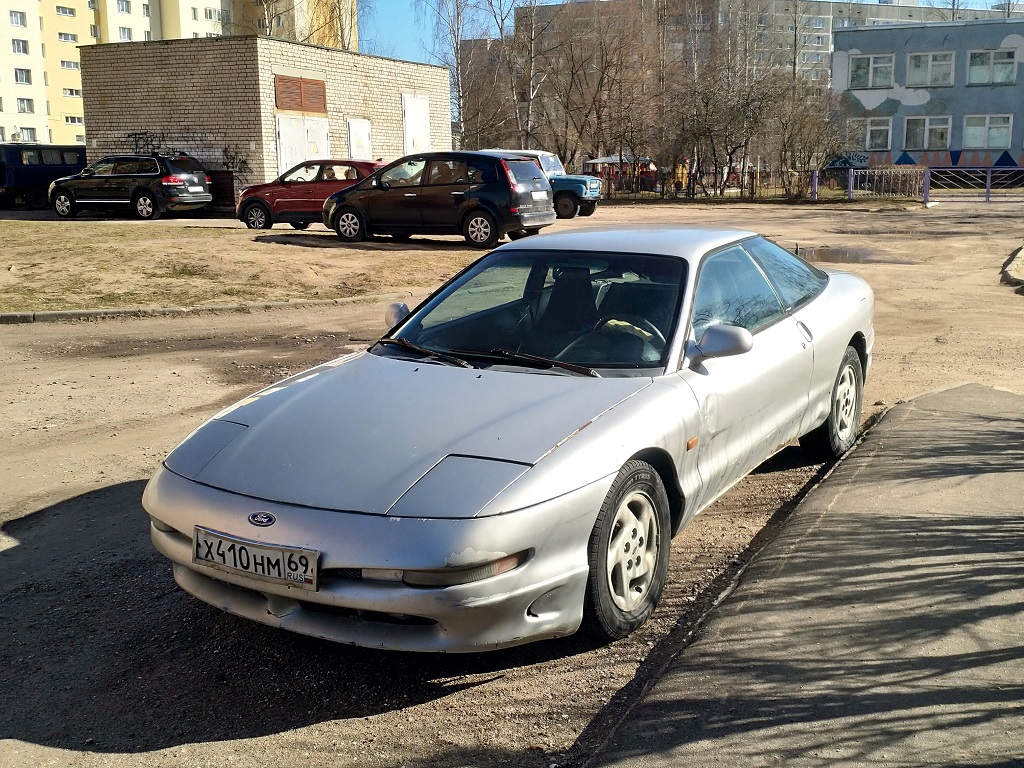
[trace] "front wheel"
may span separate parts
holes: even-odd
[[[832,389],[830,412],[825,422],[814,430],[800,438],[800,446],[821,460],[829,460],[838,458],[852,448],[857,438],[862,410],[863,392],[863,370],[859,355],[853,347],[847,347]]]
[[[605,642],[624,637],[647,621],[660,599],[668,568],[670,545],[668,500],[661,478],[650,464],[632,459],[624,465],[612,485],[600,510],[588,544],[589,571],[584,609],[583,630]]]
[[[272,216],[268,208],[260,203],[253,203],[246,207],[243,213],[243,220],[247,227],[251,229],[268,229],[272,227],[273,223]]]
[[[574,194],[568,193],[563,193],[556,196],[554,203],[554,207],[557,218],[564,219],[574,218],[580,210],[580,204],[579,200]]]
[[[488,213],[482,210],[476,210],[469,214],[463,225],[463,233],[466,240],[471,246],[478,248],[491,248],[497,243],[500,236],[494,218]]]
[[[335,230],[339,238],[346,242],[357,242],[365,239],[365,226],[362,218],[358,212],[352,208],[344,208],[337,215],[335,219]]]
[[[596,209],[597,203],[595,202],[589,202],[585,203],[581,203],[579,210],[579,216],[584,217],[592,216]]]
[[[53,207],[56,214],[62,218],[69,218],[75,216],[77,211],[75,202],[70,193],[63,190],[58,190],[53,197]]]
[[[134,209],[138,218],[145,220],[154,220],[160,218],[160,210],[153,195],[148,192],[138,193],[134,200]]]

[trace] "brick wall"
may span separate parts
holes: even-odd
[[[412,93],[429,97],[432,148],[451,148],[451,127],[448,71],[444,68],[259,37],[221,37],[85,46],[81,47],[82,87],[88,160],[112,153],[183,150],[201,159],[209,168],[233,170],[236,188],[273,179],[277,174],[277,138],[274,78],[278,74],[323,79],[326,83],[331,155],[348,157],[348,118],[370,120],[373,156],[391,160],[404,154],[402,93]]]

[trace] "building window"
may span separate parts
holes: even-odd
[[[32,84],[31,70],[27,69],[17,68],[14,71],[14,77],[15,83],[24,84]]]
[[[87,7],[91,10],[96,10],[98,7],[98,0],[88,0]]]
[[[23,27],[27,27],[27,18],[25,12],[12,10],[9,14],[10,23],[12,26]]]
[[[191,9],[192,15],[192,19],[194,20],[198,20],[199,16],[198,15],[198,9],[194,7]]]
[[[17,39],[12,39],[12,49],[14,54],[29,54],[29,45],[27,40]]]
[[[850,89],[887,88],[892,86],[893,63],[894,55],[855,55],[850,57]]]
[[[74,17],[76,13],[75,9],[70,7],[57,5],[56,8],[56,14],[60,16]]]
[[[144,32],[144,40],[147,41],[151,41],[152,39],[152,35],[151,31],[147,30],[145,31]]]
[[[34,113],[34,100],[27,98],[17,98],[17,112],[30,114]]]
[[[73,70],[79,70],[80,66],[79,62],[67,60],[61,60],[60,65],[60,69]]]
[[[193,32],[192,35],[193,38],[199,38],[200,36],[198,32]]]
[[[813,53],[811,59],[812,63],[823,63],[824,59],[823,54],[819,53]]]
[[[1011,115],[970,115],[965,117],[964,130],[963,149],[1006,149],[1010,147],[1011,127]]]
[[[995,51],[971,51],[969,55],[968,72],[968,84],[1002,84],[1015,82],[1015,69],[1014,50],[997,50]]]
[[[144,17],[150,17],[150,5],[148,4],[143,4],[142,7],[142,13]]]
[[[5,134],[4,130],[1,126],[0,129],[0,142],[4,142],[5,140]]]
[[[256,27],[261,30],[266,28],[266,23],[264,18],[258,17],[256,20]],[[781,48],[781,43],[780,46]]]
[[[119,39],[122,41],[132,41],[132,29],[128,27],[119,27]]]
[[[941,150],[949,148],[950,124],[950,117],[908,117],[906,121],[905,134],[905,148],[909,150]]]
[[[824,29],[825,25],[825,20],[819,17],[814,19],[813,24],[814,29]]]
[[[932,53],[908,54],[908,65],[907,84],[911,87],[936,86],[953,86],[953,73],[954,55],[951,51],[942,53]]]
[[[76,143],[85,145],[85,135],[83,134],[79,134],[77,135],[76,136]]]
[[[848,124],[849,138],[852,144],[861,149],[876,151],[890,150],[891,118],[851,119]]]
[[[119,13],[131,14],[131,4],[130,0],[117,0],[117,9]]]
[[[58,40],[65,42],[78,43],[78,35],[71,33],[58,33]]]
[[[90,36],[95,39],[99,38],[99,30],[97,25],[91,24],[90,27]]]
[[[63,96],[70,97],[81,98],[82,94],[81,89],[69,88],[63,88]]]
[[[36,128],[27,127],[23,127],[19,129],[22,141],[27,142],[37,142]]]
[[[69,125],[84,125],[84,118],[80,116],[65,116],[65,123]]]
[[[204,10],[206,20],[215,21],[219,21],[219,13],[217,9],[207,7]]]

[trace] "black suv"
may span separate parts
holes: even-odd
[[[57,215],[63,218],[74,216],[78,210],[87,208],[124,209],[130,207],[140,219],[157,219],[164,211],[198,209],[211,202],[210,179],[205,169],[199,161],[187,154],[162,155],[154,153],[150,155],[118,155],[101,158],[75,175],[58,178],[49,186],[49,201]]]
[[[546,176],[534,159],[509,152],[448,151],[417,154],[404,157],[377,171],[357,184],[327,197],[323,209],[323,224],[335,230],[341,240],[352,242],[361,240],[368,234],[387,234],[402,238],[415,234],[462,234],[471,246],[490,249],[506,233],[512,238],[535,234],[543,227],[555,222],[551,188]]]

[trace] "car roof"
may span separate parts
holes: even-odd
[[[489,149],[485,152],[509,153],[508,154],[533,157],[552,156],[556,156],[555,153],[543,150],[529,149],[516,150],[512,149]]]
[[[444,150],[428,152],[414,153],[396,160],[403,160],[409,157],[420,157],[429,159],[439,157],[478,157],[483,156],[502,159],[528,159],[524,153],[517,150]]]
[[[740,229],[687,226],[664,226],[652,225],[641,227],[596,227],[524,238],[504,246],[499,250],[546,250],[663,255],[678,257],[695,263],[706,253],[751,237],[759,236],[756,232]]]

